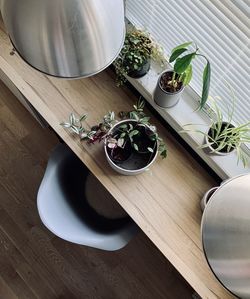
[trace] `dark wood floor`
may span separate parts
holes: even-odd
[[[52,298],[69,299],[77,298],[134,299],[141,298],[145,299],[172,298],[191,298],[192,290],[142,232],[123,249],[115,252],[107,252],[69,243],[56,237],[43,226],[38,215],[36,205],[36,194],[45,169],[47,159],[51,150],[59,141],[49,129],[44,130],[39,125],[0,81],[0,299],[6,299],[19,298],[23,299],[34,298],[48,299]]]

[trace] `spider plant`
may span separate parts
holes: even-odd
[[[208,148],[210,151],[210,153],[221,154],[227,154],[236,149],[237,155],[237,165],[241,160],[245,168],[248,164],[248,155],[243,151],[242,146],[245,143],[250,143],[250,121],[240,124],[233,124],[233,118],[235,107],[235,97],[232,93],[233,98],[232,101],[232,106],[231,110],[227,107],[228,113],[226,122],[222,113],[218,106],[217,101],[220,97],[211,98],[211,107],[209,113],[211,120],[211,124],[208,132],[204,132],[200,130],[191,128],[192,124],[188,124],[184,126],[184,130],[180,132],[187,132],[189,131],[198,133],[204,135],[205,139],[205,144],[201,145],[200,148]]]

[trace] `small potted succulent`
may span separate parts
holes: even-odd
[[[126,75],[135,78],[139,78],[145,75],[149,71],[150,67],[150,63],[151,59],[158,62],[162,66],[165,64],[166,60],[163,54],[163,49],[156,43],[155,43],[150,34],[144,31],[135,28],[128,31],[126,34],[124,45],[116,60],[113,62],[117,76],[117,85],[120,86],[126,82]]]
[[[235,101],[233,97],[233,103],[231,111],[228,109],[228,114],[227,121],[224,121],[223,115],[216,102],[216,99],[211,99],[211,108],[210,112],[211,120],[211,124],[207,132],[205,132],[198,130],[192,128],[193,124],[188,124],[184,126],[184,130],[181,132],[187,132],[189,131],[198,133],[204,135],[204,144],[199,147],[205,149],[208,153],[212,154],[221,155],[227,155],[234,151],[237,151],[238,160],[237,163],[241,160],[245,168],[248,162],[248,157],[242,149],[242,143],[250,143],[250,121],[245,123],[236,125],[232,124],[233,115],[235,107]],[[215,117],[213,116],[215,112]]]
[[[185,86],[189,84],[192,78],[192,61],[197,57],[202,57],[206,60],[206,64],[203,73],[203,81],[202,94],[200,103],[199,108],[202,109],[207,101],[209,91],[211,71],[210,64],[207,58],[203,55],[199,53],[199,49],[196,45],[195,51],[189,52],[187,55],[188,48],[193,42],[187,42],[176,47],[171,51],[171,55],[169,61],[170,63],[174,62],[173,70],[167,70],[162,73],[159,78],[154,93],[154,101],[160,106],[164,108],[169,108],[175,106],[178,102],[183,91]]]
[[[110,112],[104,116],[103,121],[90,129],[85,129],[82,123],[86,118],[86,114],[79,118],[76,118],[74,114],[71,114],[69,118],[69,122],[64,122],[60,125],[71,130],[80,136],[81,140],[85,140],[90,144],[97,142],[103,141],[105,154],[109,164],[115,170],[121,174],[128,175],[133,175],[141,173],[148,169],[156,159],[158,151],[163,158],[166,158],[167,152],[165,144],[158,134],[155,127],[149,123],[149,118],[144,114],[143,110],[145,103],[139,100],[132,111],[126,112],[120,112],[120,119],[119,121],[115,119],[115,112]]]

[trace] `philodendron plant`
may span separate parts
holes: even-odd
[[[250,143],[250,121],[241,124],[233,125],[232,121],[235,108],[235,100],[233,96],[233,99],[231,112],[228,108],[228,115],[225,121],[222,113],[217,104],[218,97],[214,98],[214,99],[210,97],[211,101],[211,107],[209,112],[211,120],[211,124],[208,131],[204,133],[202,130],[191,128],[198,125],[189,124],[185,125],[183,132],[187,132],[189,131],[204,135],[204,144],[200,146],[200,148],[209,149],[210,154],[211,153],[224,155],[236,150],[238,159],[237,162],[242,161],[244,167],[248,166],[248,157],[242,149],[242,143]]]
[[[103,141],[109,150],[111,157],[114,161],[122,161],[127,154],[128,151],[135,151],[143,154],[148,153],[150,158],[151,153],[159,152],[162,158],[166,158],[167,154],[166,146],[162,139],[158,134],[155,126],[149,123],[150,117],[146,116],[143,110],[145,103],[140,100],[133,106],[133,110],[128,112],[120,112],[119,115],[120,120],[117,120],[114,112],[109,112],[104,117],[101,123],[90,128],[86,128],[83,124],[87,117],[85,114],[78,118],[72,113],[70,114],[68,122],[61,123],[62,126],[71,130],[79,136],[81,140],[85,140],[90,144]]]
[[[206,64],[203,71],[203,75],[202,94],[199,108],[202,109],[204,106],[208,98],[210,84],[211,70],[210,64],[208,59],[204,55],[199,52],[199,48],[195,44],[195,50],[185,54],[188,50],[188,47],[194,43],[192,42],[186,42],[172,49],[171,54],[169,61],[170,63],[174,62],[173,72],[171,80],[167,83],[173,88],[174,92],[181,82],[185,86],[189,84],[192,78],[193,73],[192,70],[192,62],[196,57],[201,57],[206,60]]]

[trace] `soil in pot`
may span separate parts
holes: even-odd
[[[126,142],[126,143],[124,147],[125,148],[117,147],[113,149],[111,148],[107,148],[108,153],[112,161],[116,163],[122,163],[129,159],[129,158],[131,155],[133,150],[130,142]]]
[[[131,155],[126,161],[122,162],[115,162],[116,165],[126,170],[136,170],[141,169],[147,166],[153,159],[155,155],[155,153],[148,153],[142,154],[138,152],[134,151],[131,154]]]
[[[229,147],[227,146],[224,147],[218,152],[223,153],[229,153],[233,151],[235,149],[236,145],[234,146]],[[217,139],[217,143],[210,143],[210,147],[214,149],[214,150],[218,150],[217,149],[220,144],[220,141],[223,141],[224,139],[224,137],[220,137],[222,138]],[[229,124],[225,122],[224,124],[223,122],[221,129],[221,133],[226,127],[230,128],[234,128],[235,127],[231,124],[227,125]],[[209,135],[212,139],[216,133],[214,129],[212,128],[210,128],[208,132],[208,137]],[[229,135],[225,140],[224,142],[228,141],[229,140],[231,136]]]
[[[145,60],[143,64],[136,70],[133,70],[128,72],[128,76],[132,77],[133,78],[138,78],[142,77],[147,74],[150,68],[150,59],[146,59],[148,60]]]
[[[174,88],[173,85],[169,83],[172,81],[173,73],[174,72],[166,72],[164,73],[163,73],[160,79],[160,86],[163,90],[167,92],[172,93],[178,92],[182,88],[183,84],[182,82],[177,81],[177,84]],[[177,74],[176,73],[176,78],[174,79],[178,79],[179,75]]]

